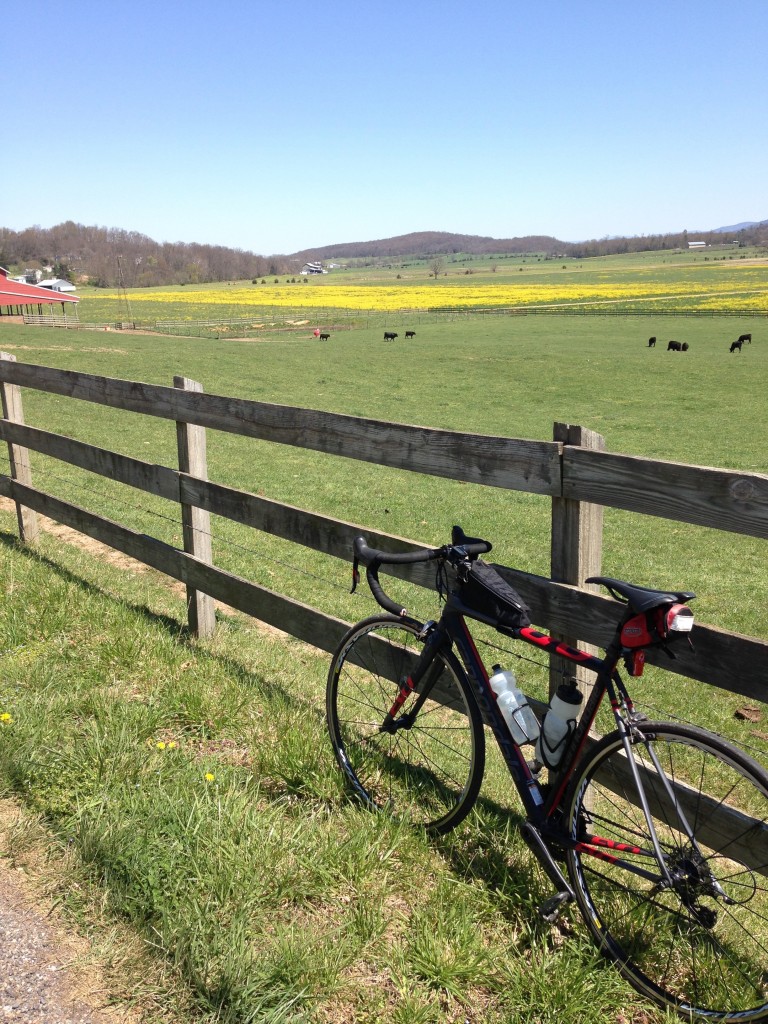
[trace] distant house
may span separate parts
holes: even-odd
[[[708,243],[704,241],[688,241],[688,249],[697,249],[706,248]]]
[[[47,288],[53,291],[60,292],[73,292],[77,290],[74,284],[62,279],[54,278],[52,279],[41,280],[39,283],[39,287]]]
[[[328,272],[323,267],[320,261],[314,262],[306,262],[301,272],[302,275],[319,274],[323,274]]]

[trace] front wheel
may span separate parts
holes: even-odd
[[[574,845],[568,854],[570,879],[582,913],[598,944],[639,992],[687,1018],[724,1022],[767,1021],[768,1013],[768,774],[757,762],[719,738],[697,728],[668,723],[641,723],[631,742],[633,756],[648,803],[652,831],[641,806],[621,737],[615,732],[598,743],[582,758],[566,800],[568,830]],[[654,848],[653,831],[661,851],[662,869]]]
[[[359,623],[346,634],[332,658],[327,684],[327,721],[335,756],[357,796],[369,807],[387,809],[392,814],[435,833],[446,833],[466,817],[476,800],[484,769],[484,734],[480,713],[463,669],[451,651],[438,654],[422,683],[430,691],[414,718],[411,713],[418,696],[412,691],[397,712],[392,732],[381,728],[424,645],[418,623],[383,614]]]

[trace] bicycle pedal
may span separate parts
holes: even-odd
[[[553,924],[557,922],[562,907],[573,899],[572,893],[565,891],[556,893],[548,899],[539,907],[538,912],[541,918],[548,923]]]

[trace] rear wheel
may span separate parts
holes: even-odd
[[[484,769],[484,735],[481,717],[463,669],[451,651],[438,655],[423,682],[430,692],[414,719],[409,716],[418,696],[412,691],[396,714],[394,731],[381,731],[384,721],[423,647],[419,623],[383,614],[363,621],[347,632],[332,659],[327,685],[327,721],[336,758],[358,797],[368,806],[387,809],[392,814],[437,834],[449,831],[465,818],[476,800]]]
[[[638,991],[690,1019],[703,1018],[712,1021],[768,1021],[768,774],[760,765],[722,740],[697,728],[666,723],[642,723],[632,746],[667,874],[661,872],[654,852],[652,836],[638,798],[620,736],[615,732],[601,741],[582,759],[566,802],[570,835],[579,845],[568,854],[571,883],[586,921],[599,945]]]

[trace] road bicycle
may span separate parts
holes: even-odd
[[[551,922],[573,900],[598,946],[639,993],[687,1019],[736,1022],[768,1021],[768,772],[752,758],[718,736],[692,725],[649,720],[635,708],[618,666],[623,664],[629,676],[641,676],[646,649],[691,638],[690,592],[653,590],[601,575],[586,581],[604,585],[623,606],[614,636],[601,657],[586,653],[532,627],[525,603],[492,566],[478,558],[492,546],[454,526],[451,545],[397,554],[371,549],[361,537],[354,544],[353,591],[363,563],[372,593],[385,612],[361,621],[346,633],[332,658],[327,687],[327,720],[335,757],[358,800],[439,835],[464,820],[478,798],[484,770],[486,727],[494,736],[525,810],[520,832],[556,889],[539,911]],[[499,633],[591,672],[595,681],[585,706],[546,782],[538,760],[529,761],[504,718],[466,619],[492,625]],[[437,588],[445,602],[439,620],[421,623],[387,595],[377,577],[380,566],[435,561]],[[593,734],[594,717],[607,694],[616,728],[598,740]]]

